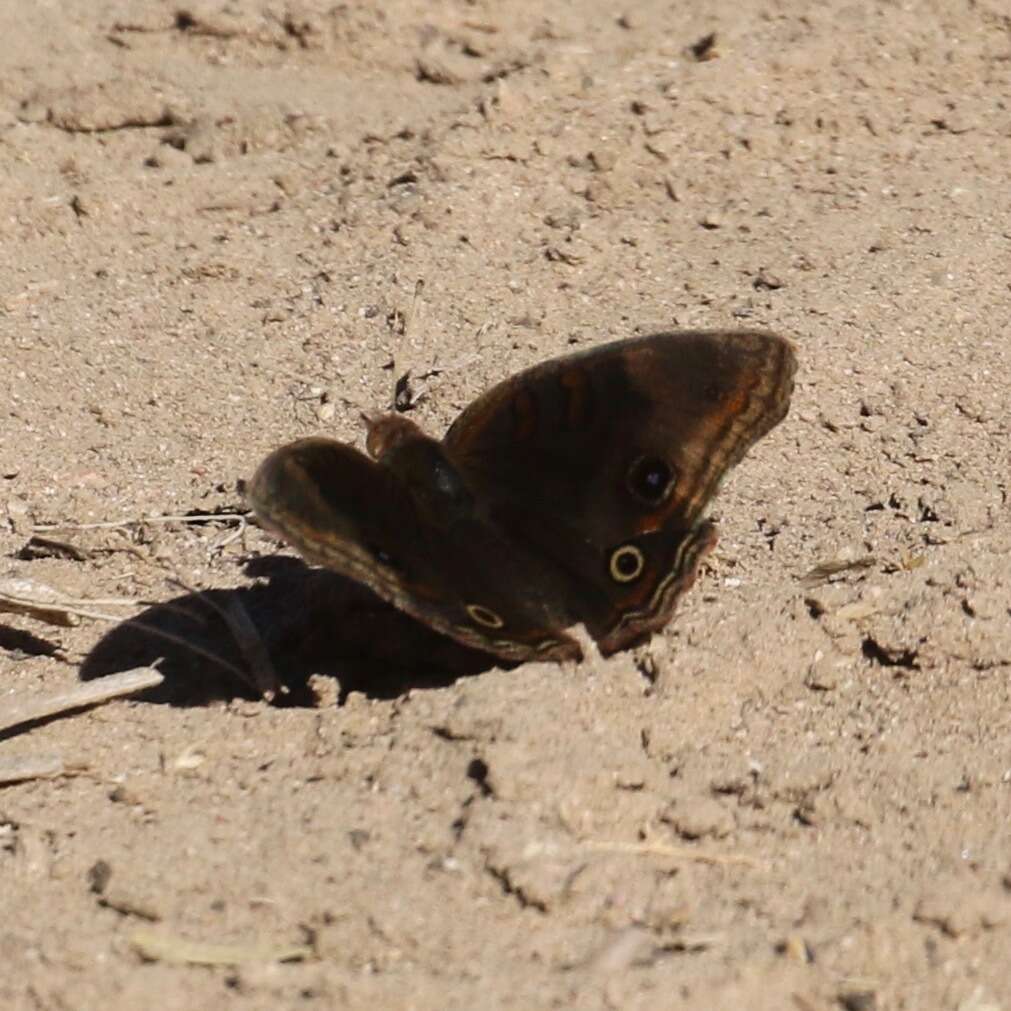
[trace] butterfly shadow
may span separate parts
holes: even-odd
[[[276,705],[315,706],[318,700],[310,680],[315,675],[333,676],[339,684],[338,705],[353,691],[378,700],[396,697],[414,688],[444,687],[461,678],[504,665],[502,660],[450,640],[384,602],[365,587],[334,572],[310,568],[297,559],[277,555],[249,562],[247,574],[262,581],[248,587],[193,592],[154,606],[114,627],[92,649],[81,666],[82,681],[156,662],[165,682],[137,696],[147,701],[191,707],[222,699],[257,698],[256,675],[265,668],[277,679]]]

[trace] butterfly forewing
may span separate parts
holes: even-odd
[[[467,408],[446,435],[447,450],[477,494],[501,517],[511,537],[553,558],[571,574],[569,607],[579,612],[601,645],[622,645],[667,622],[678,598],[692,583],[699,563],[715,542],[715,534],[700,529],[704,512],[724,475],[758,439],[786,416],[796,361],[790,342],[770,333],[743,331],[664,334],[618,342],[541,364],[498,385]],[[639,556],[642,564],[622,573],[619,565]]]

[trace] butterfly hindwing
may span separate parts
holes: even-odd
[[[500,531],[476,513],[466,489],[454,487],[451,465],[442,460],[441,444],[420,435],[379,463],[334,440],[313,437],[279,448],[262,463],[246,490],[260,523],[292,544],[308,561],[328,567],[362,583],[389,602],[432,627],[468,645],[511,660],[577,658],[579,646],[564,634],[565,617],[556,611],[552,567],[505,542]]]

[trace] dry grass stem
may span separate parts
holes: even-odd
[[[586,848],[599,852],[605,852],[659,856],[678,860],[716,865],[731,865],[744,866],[760,869],[766,869],[766,865],[761,861],[743,854],[727,853],[718,853],[687,847],[681,847],[655,843],[630,843],[624,842],[590,841],[585,844]]]

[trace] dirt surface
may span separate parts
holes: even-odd
[[[25,614],[0,614],[0,709],[164,656],[165,685],[151,694],[0,733],[0,768],[24,757],[55,756],[63,773],[0,786],[0,1005],[7,1010],[158,1007],[920,1009],[1011,1011],[1011,523],[1008,498],[1011,301],[1011,22],[1003,0],[879,2],[717,0],[710,4],[509,3],[123,3],[3,4],[0,58],[0,576],[48,585],[128,624],[83,617],[67,628]],[[388,408],[397,379],[412,372],[413,417],[439,434],[477,393],[520,368],[564,351],[665,328],[771,327],[796,341],[801,364],[792,413],[731,476],[714,507],[721,543],[672,624],[645,649],[578,665],[498,669],[389,612],[352,585],[304,566],[259,530],[227,517],[245,508],[237,486],[273,446],[319,431],[361,444],[360,411]],[[230,635],[237,611],[250,617],[288,688],[280,707],[251,699],[239,676],[256,658]]]

